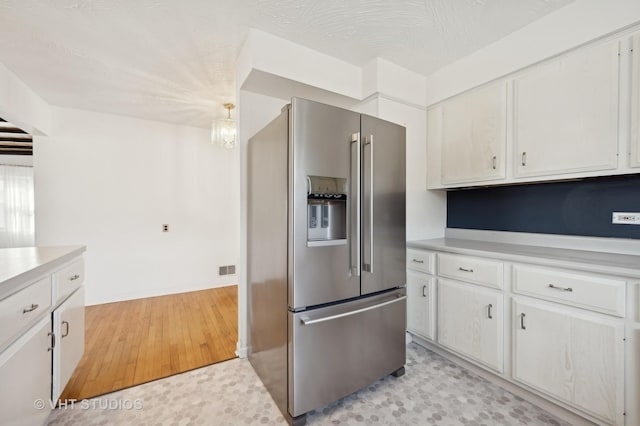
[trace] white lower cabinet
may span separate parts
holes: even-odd
[[[407,271],[407,327],[409,331],[427,339],[434,340],[435,336],[435,277],[423,273],[411,271]]]
[[[586,412],[610,424],[624,424],[624,321],[545,302],[516,297],[513,301],[514,328],[513,337],[513,375],[514,379],[541,392]]]
[[[14,425],[23,425],[27,426],[44,424],[51,410],[50,402],[51,390],[51,319],[47,316],[30,329],[0,355],[0,423],[5,426]]]
[[[53,379],[52,400],[56,402],[69,380],[80,360],[84,351],[84,314],[85,310],[84,293],[84,287],[81,287],[73,294],[53,312],[53,316],[54,332],[57,340],[53,355]]]
[[[439,344],[474,360],[499,372],[503,372],[503,292],[482,287],[444,279],[438,279],[437,328],[437,340]]]

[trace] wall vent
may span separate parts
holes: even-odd
[[[224,266],[220,266],[219,269],[219,276],[231,275],[235,275],[236,273],[236,265],[228,265]]]

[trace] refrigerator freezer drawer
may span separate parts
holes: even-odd
[[[405,363],[406,298],[404,288],[396,291],[328,307],[297,313],[289,312],[289,382],[288,409],[291,416],[295,417],[344,397],[401,368]]]

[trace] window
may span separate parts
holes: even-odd
[[[0,248],[33,246],[35,242],[34,199],[33,168],[24,166],[0,165]]]

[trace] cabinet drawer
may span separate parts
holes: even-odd
[[[85,275],[84,262],[82,258],[79,258],[72,263],[60,270],[54,273],[54,297],[55,303],[58,303],[78,288],[83,284]]]
[[[513,292],[566,304],[621,317],[625,317],[625,301],[626,281],[614,279],[604,277],[551,269],[518,265],[513,265]]]
[[[406,260],[408,269],[424,272],[431,274],[434,272],[433,268],[435,253],[430,252],[422,250],[412,249],[407,249],[407,256]]]
[[[14,294],[0,301],[0,348],[2,348],[11,341],[13,337],[33,324],[46,312],[51,308],[51,278],[48,276]]]
[[[477,258],[468,256],[439,253],[437,257],[438,271],[438,275],[445,277],[457,279],[494,288],[503,289],[503,278],[504,266],[502,262]]]

